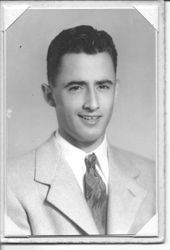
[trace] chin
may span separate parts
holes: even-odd
[[[90,144],[88,145],[93,144],[101,139],[104,135],[105,134],[95,135],[94,133],[92,134],[87,134],[89,135],[85,134],[87,135],[84,134],[83,138],[81,138],[82,143],[85,142],[85,144]]]

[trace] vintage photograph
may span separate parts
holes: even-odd
[[[18,12],[4,24],[4,63],[5,87],[6,123],[4,140],[6,155],[4,177],[5,188],[4,209],[4,237],[11,242],[20,241],[25,242],[50,238],[51,242],[87,242],[91,239],[95,242],[114,242],[114,238],[137,240],[144,238],[153,239],[159,238],[159,226],[162,221],[159,217],[159,182],[163,182],[159,175],[164,166],[160,164],[159,143],[160,124],[157,110],[163,101],[160,96],[158,105],[159,88],[158,69],[158,42],[159,26],[156,20],[157,15],[148,17],[147,12],[137,7],[130,8],[78,7],[73,8],[66,7],[44,8],[21,6]]]

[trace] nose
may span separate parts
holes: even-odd
[[[93,111],[97,110],[99,108],[99,104],[98,95],[95,89],[89,89],[86,94],[85,101],[83,107],[85,109],[92,112]]]

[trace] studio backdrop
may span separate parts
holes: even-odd
[[[41,90],[41,83],[47,83],[46,68],[46,55],[49,44],[54,37],[64,29],[84,24],[93,26],[98,29],[107,31],[112,37],[115,43],[118,53],[118,69],[117,76],[119,83],[117,98],[112,117],[107,133],[110,142],[114,145],[147,157],[155,160],[156,138],[156,105],[155,101],[156,93],[156,31],[152,24],[147,21],[136,9],[32,9],[28,9],[13,22],[6,30],[6,52],[7,114],[7,155],[9,158],[18,156],[23,154],[34,148],[46,139],[57,127],[57,121],[54,109],[47,105],[44,100]]]

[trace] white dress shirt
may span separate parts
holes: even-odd
[[[90,154],[95,153],[97,160],[96,168],[102,179],[105,182],[106,186],[106,190],[108,190],[108,182],[109,172],[108,163],[107,148],[107,144],[106,135],[104,138],[102,142],[93,152],[87,153],[71,144],[66,140],[56,131],[55,136],[55,142],[60,146],[62,153],[63,156],[67,162],[73,172],[80,187],[82,191],[83,192],[84,192],[83,183],[83,178],[86,171],[85,161],[85,157]]]

